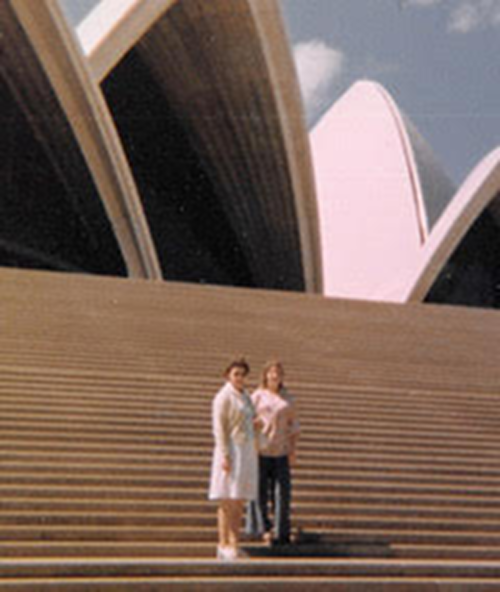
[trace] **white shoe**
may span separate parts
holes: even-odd
[[[218,546],[217,549],[217,559],[224,561],[233,561],[238,558],[238,554],[237,550],[232,547],[228,547]]]

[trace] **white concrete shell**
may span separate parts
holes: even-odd
[[[442,170],[437,166],[430,150],[413,127],[409,127],[389,94],[378,84],[366,81],[357,83],[337,101],[312,132],[311,138],[320,223],[322,249],[324,292],[327,296],[380,300],[388,298],[399,278],[415,265],[429,232],[426,203],[434,199],[442,203],[451,197],[453,188]],[[435,195],[424,196],[423,185],[434,190]]]

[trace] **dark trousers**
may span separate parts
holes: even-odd
[[[269,517],[269,505],[271,502],[274,512],[275,534],[278,543],[288,543],[290,534],[290,518],[291,484],[288,456],[273,457],[259,456],[259,498],[257,504],[252,503],[248,509],[247,518],[247,531],[254,534],[272,530],[273,524]]]

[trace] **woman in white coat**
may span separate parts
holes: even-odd
[[[225,373],[226,383],[214,397],[212,409],[213,434],[215,439],[209,496],[210,500],[218,500],[218,525],[219,541],[217,557],[224,560],[233,560],[245,555],[239,550],[239,532],[245,502],[257,500],[258,480],[258,465],[254,429],[255,413],[251,399],[245,389],[245,379],[249,372],[249,364],[243,359],[232,361]]]

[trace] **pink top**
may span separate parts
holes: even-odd
[[[258,418],[261,419],[263,425],[259,434],[259,454],[266,456],[271,456],[276,457],[290,454],[293,450],[294,439],[298,434],[300,430],[298,421],[296,417],[295,405],[292,398],[285,392],[278,394],[273,393],[265,389],[258,389],[252,395],[252,399]]]

